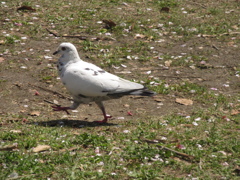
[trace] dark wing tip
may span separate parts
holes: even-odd
[[[108,95],[117,96],[131,95],[146,96],[153,96],[157,94],[156,92],[148,90],[147,88],[142,88],[144,89],[138,89],[122,92],[112,93],[108,93]]]
[[[149,96],[155,96],[157,93],[153,91],[151,91],[146,88],[138,90],[137,90],[130,93],[132,95]]]

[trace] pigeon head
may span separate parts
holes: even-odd
[[[66,42],[62,43],[61,43],[57,49],[53,54],[54,55],[58,54],[64,56],[62,55],[66,56],[64,55],[69,56],[73,56],[78,57],[78,53],[76,48],[73,44]]]

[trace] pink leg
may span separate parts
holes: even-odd
[[[68,114],[71,114],[67,111],[72,108],[68,107],[64,107],[58,106],[52,106],[54,112],[55,111],[64,111]]]
[[[93,121],[96,123],[102,124],[107,123],[108,119],[112,117],[113,116],[108,115],[104,115],[104,119],[100,121]]]
[[[104,119],[100,121],[93,121],[100,124],[102,124],[107,123],[108,119],[112,117],[112,116],[106,114],[105,109],[102,102],[96,102],[97,106],[98,105],[102,112],[103,113]]]

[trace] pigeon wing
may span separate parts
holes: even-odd
[[[123,93],[144,88],[144,86],[140,84],[129,81],[107,72],[100,68],[92,64],[83,61],[79,61],[81,62],[74,63],[68,66],[62,78],[62,80],[65,85],[70,92],[71,93],[76,96],[78,95],[89,96],[105,96],[109,94],[116,94]]]

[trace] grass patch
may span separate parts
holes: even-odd
[[[74,129],[71,130],[63,125],[60,127],[44,127],[32,125],[28,125],[22,126],[18,123],[13,124],[11,128],[21,130],[24,134],[15,134],[5,130],[1,132],[2,144],[7,144],[18,143],[18,151],[12,152],[1,152],[1,164],[4,168],[1,174],[1,178],[5,178],[11,176],[15,172],[19,178],[58,178],[63,176],[87,178],[94,177],[102,179],[109,177],[118,178],[122,176],[130,178],[132,177],[141,179],[150,178],[172,178],[176,175],[171,175],[167,173],[170,169],[174,172],[175,169],[181,170],[182,174],[190,174],[194,177],[207,177],[210,171],[218,177],[232,177],[232,172],[238,163],[238,149],[240,145],[237,136],[237,132],[232,129],[232,123],[223,122],[223,118],[217,117],[213,120],[210,120],[211,114],[197,111],[188,117],[174,115],[162,117],[162,119],[148,119],[148,121],[138,119],[138,124],[131,126],[127,123],[120,127],[113,127],[113,130],[107,131],[108,127],[100,127],[101,132],[98,132],[99,127],[90,128],[98,133],[88,133],[88,127],[79,134],[74,135]],[[192,162],[187,162],[179,157],[173,152],[163,150],[152,144],[141,141],[145,139],[156,140],[157,144],[171,148],[195,157]],[[47,144],[51,146],[52,150],[40,153],[33,153],[31,149],[38,144]],[[196,121],[198,125],[189,126]],[[199,163],[202,163],[200,170]],[[219,170],[223,173],[218,174]],[[35,129],[38,129],[37,133]]]
[[[17,0],[0,4],[4,17],[1,22],[1,44],[2,49],[0,57],[2,81],[0,79],[2,104],[0,112],[0,168],[0,179],[85,179],[237,179],[239,175],[239,151],[240,147],[239,134],[239,93],[232,89],[233,93],[211,78],[221,78],[225,82],[229,80],[230,88],[235,87],[240,73],[239,65],[231,62],[238,58],[236,51],[239,40],[233,32],[238,31],[239,16],[237,12],[237,2],[201,1],[188,2],[175,0],[147,1],[120,0],[97,1],[75,1],[68,2],[61,0],[49,2],[41,0],[37,2],[32,0],[25,2]],[[124,73],[131,70],[130,74],[118,74],[123,78],[144,80],[145,85],[162,96],[163,102],[157,103],[150,98],[145,100],[132,98],[127,102],[121,102],[124,106],[118,105],[108,107],[118,114],[136,110],[133,116],[116,117],[107,125],[97,126],[90,122],[94,118],[85,105],[78,109],[79,113],[67,117],[63,114],[51,111],[51,105],[44,103],[43,99],[56,100],[61,104],[68,103],[63,99],[48,92],[24,84],[23,77],[32,77],[30,83],[58,92],[64,92],[56,79],[57,71],[54,65],[55,59],[49,57],[57,44],[64,41],[70,41],[76,45],[82,58],[99,66],[108,68],[114,73]],[[224,69],[219,68],[216,74],[209,78],[216,85],[220,86],[219,91],[211,91],[195,78],[193,82],[182,80],[181,73],[191,73],[202,60],[210,64],[228,66]],[[174,103],[177,96],[194,100],[193,106],[185,106]],[[32,150],[39,145],[48,145],[51,149],[36,153]],[[35,12],[27,11],[16,11],[22,5],[34,7]],[[103,20],[110,20],[116,23],[115,27],[109,28],[105,27]],[[46,28],[59,35],[73,35],[73,37],[56,37],[48,32]],[[85,36],[86,40],[78,39],[75,35]],[[134,109],[131,104],[133,100],[137,102]],[[22,65],[26,66],[27,70],[19,69]],[[40,111],[39,115],[30,112],[35,111]],[[170,63],[169,67],[165,65],[166,60]],[[217,68],[211,68],[212,72],[216,72]],[[145,110],[150,114],[140,113]],[[197,75],[202,77],[203,71]],[[146,107],[148,102],[153,103]],[[174,73],[180,70],[180,74]],[[230,92],[231,96],[225,95]]]

